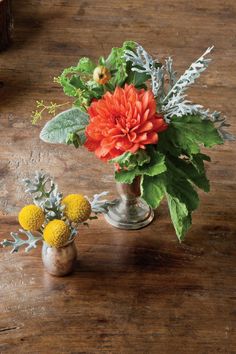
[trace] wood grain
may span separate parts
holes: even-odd
[[[201,206],[192,219],[194,224],[184,243],[178,244],[169,218],[166,202],[158,209],[155,221],[150,227],[139,231],[124,232],[107,225],[102,218],[81,230],[77,243],[79,254],[77,268],[72,276],[61,279],[51,277],[43,270],[39,248],[26,256],[22,253],[11,255],[4,249],[0,249],[0,353],[86,353],[195,354],[236,353],[235,318],[235,283],[236,189],[235,144],[227,143],[210,151],[212,163],[208,165],[208,175],[211,180],[211,191],[208,195],[201,193]],[[66,99],[61,90],[53,81],[53,77],[58,75],[64,67],[75,64],[82,55],[94,58],[107,54],[112,46],[119,45],[125,40],[134,39],[160,58],[170,55],[174,57],[179,74],[209,46],[215,44],[213,63],[191,91],[191,98],[207,107],[224,112],[232,126],[231,131],[236,134],[235,116],[236,32],[235,16],[236,12],[235,1],[229,0],[198,1],[150,0],[91,1],[59,0],[18,0],[14,5],[15,28],[13,45],[0,55],[0,236],[1,240],[18,228],[16,214],[27,200],[20,182],[23,177],[34,174],[35,170],[42,169],[53,174],[64,193],[79,192],[90,196],[95,192],[110,190],[111,198],[115,194],[112,167],[99,162],[93,155],[84,150],[75,150],[71,147],[46,145],[39,140],[40,127],[32,127],[30,121],[31,112],[35,107],[36,98],[61,103]]]
[[[0,51],[5,49],[9,44],[11,39],[11,35],[13,23],[11,8],[11,0],[0,0]]]

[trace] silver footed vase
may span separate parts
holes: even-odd
[[[154,212],[148,205],[140,196],[141,194],[140,185],[141,177],[136,177],[132,184],[121,183],[117,183],[116,185],[119,196],[119,198],[115,200],[113,205],[109,207],[109,210],[107,214],[105,214],[105,218],[108,223],[117,228],[129,230],[133,230],[142,228],[150,224],[154,217]]]

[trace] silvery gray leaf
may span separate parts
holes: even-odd
[[[32,248],[36,248],[39,241],[42,241],[42,236],[39,232],[37,233],[41,236],[35,236],[29,231],[27,231],[20,229],[18,233],[12,232],[11,231],[11,235],[13,239],[13,241],[4,239],[0,244],[4,247],[11,246],[12,248],[11,253],[18,252],[18,251],[22,246],[26,246],[25,251],[25,252],[29,252]],[[20,235],[22,234],[27,236],[27,239],[23,238]]]

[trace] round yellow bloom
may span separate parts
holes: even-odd
[[[44,241],[50,246],[58,248],[63,246],[68,242],[70,235],[70,229],[68,225],[63,221],[61,220],[55,219],[51,221],[50,221],[46,226],[43,233]]]
[[[102,85],[106,84],[110,79],[111,77],[111,75],[108,69],[104,66],[98,66],[94,69],[93,76],[93,80],[98,83]]]
[[[35,231],[39,230],[42,225],[43,224],[45,219],[43,210],[38,206],[34,205],[28,205],[24,207],[23,207],[20,212],[18,216],[18,219],[21,226],[26,230],[31,231]]]
[[[91,207],[90,203],[83,195],[77,194],[70,194],[63,199],[61,203],[65,205],[64,213],[67,218],[71,221],[77,223],[86,221],[89,217],[91,213]]]

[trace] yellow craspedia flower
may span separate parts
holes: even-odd
[[[67,218],[71,221],[77,223],[86,221],[89,217],[91,213],[91,207],[90,203],[83,195],[77,194],[70,194],[63,199],[61,203],[65,205],[64,213]]]
[[[68,225],[63,221],[61,220],[55,219],[51,221],[50,221],[46,226],[43,233],[44,241],[50,246],[58,248],[63,246],[68,242],[70,235],[70,229]]]
[[[18,219],[21,226],[26,230],[32,231],[36,231],[40,229],[40,228],[44,222],[45,219],[43,210],[38,206],[34,205],[28,205],[24,207],[23,207],[20,212],[18,216]]]

